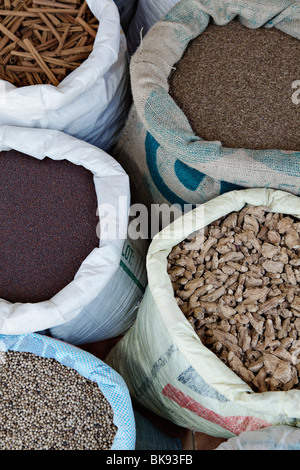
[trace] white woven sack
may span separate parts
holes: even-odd
[[[256,393],[212,352],[202,344],[198,336],[179,308],[175,299],[171,282],[167,273],[167,257],[172,248],[191,234],[221,217],[232,212],[241,210],[246,204],[267,206],[274,212],[290,214],[300,219],[300,198],[280,190],[258,188],[229,192],[201,205],[178,219],[154,237],[148,252],[147,261],[148,286],[138,312],[137,318],[133,326],[107,356],[106,361],[123,376],[133,399],[148,409],[180,426],[220,437],[229,438],[244,432],[281,424],[300,427],[300,390]]]
[[[75,70],[64,79],[57,87],[50,85],[36,85],[18,88],[6,81],[0,79],[0,125],[9,125],[52,129],[59,130],[97,146],[107,151],[113,147],[119,138],[119,134],[124,124],[129,102],[128,64],[126,39],[121,29],[118,9],[112,0],[87,0],[89,7],[100,23],[93,50],[89,57]]]
[[[116,337],[125,333],[132,325],[136,317],[138,307],[143,296],[147,283],[147,277],[145,263],[146,256],[148,248],[148,241],[140,239],[134,240],[128,236],[123,246],[120,262],[118,268],[110,281],[96,298],[73,319],[69,322],[62,324],[50,329],[51,336],[74,345],[102,341]]]
[[[114,1],[118,8],[120,16],[120,19],[121,25],[125,33],[127,31],[128,27],[133,16],[135,12],[138,1],[139,0],[114,0]]]
[[[273,426],[255,431],[246,431],[235,437],[229,439],[218,446],[215,450],[273,450],[300,450],[300,429],[286,425],[279,425],[277,426]]]
[[[115,213],[108,214],[104,223],[114,225],[118,230],[116,237],[106,236],[100,236],[99,248],[95,248],[82,263],[73,281],[64,288],[48,301],[33,304],[27,303],[10,303],[4,299],[0,299],[0,333],[13,335],[41,331],[70,321],[82,312],[87,310],[90,303],[103,293],[118,271],[124,243],[127,237],[128,217],[128,211],[130,199],[128,176],[116,161],[106,153],[96,147],[60,132],[51,130],[20,128],[5,126],[0,128],[0,151],[14,149],[39,159],[47,157],[57,160],[68,160],[74,164],[81,165],[93,173],[95,188],[97,194],[99,206],[109,204],[115,209]],[[94,313],[99,326],[105,321],[106,335],[109,335],[109,325],[118,324],[118,334],[126,329],[129,320],[126,315],[132,307],[129,300],[126,305],[123,299],[110,296],[106,298],[103,309],[98,308]],[[133,296],[137,302],[140,295],[140,289],[133,295],[132,287],[126,294]],[[128,289],[128,285],[120,285],[119,290]],[[145,272],[140,259],[140,274]],[[120,206],[120,197],[124,205],[123,210],[119,210]],[[123,310],[122,312],[117,302],[121,299]],[[126,317],[123,326],[121,314]],[[87,316],[86,321],[87,326],[89,321]]]

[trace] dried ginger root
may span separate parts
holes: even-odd
[[[247,206],[238,212],[234,212],[214,222],[174,247],[168,257],[168,270],[177,303],[205,346],[211,350],[230,368],[256,392],[275,391],[285,391],[300,387],[300,286],[300,222],[291,216],[270,212],[268,208],[261,206]]]

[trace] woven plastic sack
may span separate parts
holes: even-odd
[[[220,142],[205,141],[194,134],[185,115],[169,94],[168,78],[174,65],[180,60],[189,42],[205,30],[210,20],[219,25],[224,25],[236,18],[247,28],[277,28],[284,32],[300,39],[300,3],[287,0],[240,1],[236,0],[181,0],[159,21],[152,27],[131,59],[130,68],[134,104],[120,140],[114,152],[114,156],[131,176],[132,194],[137,194],[141,203],[148,204],[199,204],[228,191],[250,187],[269,187],[286,190],[299,195],[299,160],[300,152],[283,151],[285,149],[263,150],[232,149],[223,147]],[[290,85],[291,106],[295,106],[292,101],[292,95],[298,91],[293,89]]]
[[[139,0],[135,13],[130,23],[128,30],[127,38],[128,46],[128,51],[131,56],[134,53],[141,43],[142,39],[156,22],[162,18],[162,16],[178,2],[178,0]]]
[[[87,0],[89,7],[100,23],[93,50],[89,57],[75,70],[66,77],[57,87],[50,85],[36,85],[18,88],[6,81],[0,79],[0,125],[7,125],[53,129],[61,131],[97,146],[102,149],[108,151],[115,145],[118,140],[127,115],[130,97],[129,90],[127,48],[125,36],[121,29],[118,9],[112,0]]]
[[[216,450],[295,450],[300,450],[300,430],[297,428],[285,425],[280,425],[254,431],[249,431],[241,433],[240,435],[229,439],[216,448]]]
[[[136,426],[136,445],[135,450],[147,450],[145,451],[154,450],[170,450],[177,451],[182,450],[182,444],[179,438],[174,438],[170,437],[163,432],[155,425],[146,418],[141,414],[135,410],[134,411],[135,420]]]
[[[146,282],[145,256],[147,247],[142,245],[142,241],[131,241],[127,236],[129,218],[128,213],[130,202],[129,180],[127,175],[118,163],[108,154],[94,146],[58,131],[39,129],[31,129],[6,126],[0,128],[0,151],[14,149],[38,159],[51,158],[55,160],[68,160],[74,164],[81,165],[93,174],[96,194],[98,199],[99,217],[103,224],[104,228],[100,235],[99,248],[95,248],[82,263],[73,280],[64,288],[48,301],[36,303],[12,303],[0,298],[0,334],[20,334],[37,332],[67,323],[79,316],[80,321],[73,325],[72,338],[77,343],[87,341],[88,333],[95,340],[107,339],[123,334],[135,318],[136,313],[135,309],[141,298]],[[108,203],[114,210],[103,216],[100,207],[106,209]],[[116,232],[105,234],[105,225],[116,227]],[[115,291],[111,291],[113,285]]]
[[[256,393],[211,351],[202,344],[196,332],[181,311],[176,301],[170,279],[167,272],[167,258],[172,248],[197,230],[234,211],[240,211],[246,204],[268,206],[271,211],[293,215],[300,219],[300,198],[284,191],[259,188],[229,192],[210,201],[183,215],[155,236],[149,248],[147,259],[148,286],[133,326],[111,351],[105,360],[122,375],[133,399],[148,409],[180,426],[218,437],[230,438],[245,431],[252,431],[273,425],[286,424],[293,426],[300,426],[300,412],[299,408],[300,390]]]
[[[112,407],[114,414],[114,423],[118,428],[111,450],[133,450],[135,446],[136,433],[135,426],[135,420],[130,397],[125,383],[121,376],[102,361],[91,354],[74,346],[65,343],[48,337],[37,334],[26,334],[28,335],[12,336],[0,335],[0,352],[13,351],[29,352],[41,357],[51,358],[55,359],[63,365],[71,368],[75,370],[82,376],[97,383],[103,394]]]

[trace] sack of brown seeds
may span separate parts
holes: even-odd
[[[131,176],[132,192],[143,204],[199,204],[228,191],[250,187],[269,187],[286,190],[299,195],[299,134],[297,126],[299,121],[299,79],[297,67],[300,52],[299,39],[300,3],[286,0],[237,2],[230,0],[219,1],[181,0],[159,21],[149,30],[131,60],[130,67],[134,104],[117,147],[114,152],[114,156]],[[232,141],[238,142],[243,134],[250,133],[258,147],[224,145],[222,130],[229,132]],[[178,78],[177,95],[171,94],[170,80],[171,75]],[[208,133],[196,132],[194,114]],[[212,123],[219,129],[218,138],[210,133]],[[276,70],[275,52],[282,65]],[[189,103],[185,106],[178,100],[178,95]],[[285,147],[293,141],[297,150]],[[271,133],[276,142],[269,146]],[[244,41],[238,39],[242,28]],[[277,143],[279,134],[282,140]],[[260,42],[254,41],[259,36]],[[235,23],[239,28],[233,29]]]
[[[135,240],[128,236],[130,195],[128,176],[116,161],[103,150],[56,130],[3,126],[0,130],[1,203],[0,207],[1,219],[0,236],[2,251],[0,262],[0,333],[16,335],[50,329],[53,336],[74,344],[80,344],[109,339],[124,333],[132,324],[147,282],[146,276],[145,259],[148,244],[146,240]]]
[[[120,25],[120,18],[117,7],[112,0],[83,0],[73,5],[68,3],[69,7],[59,8],[59,3],[55,7],[30,1],[25,4],[21,2],[11,2],[11,11],[3,10],[0,19],[1,34],[0,87],[0,125],[10,125],[53,129],[61,131],[85,141],[107,151],[115,145],[126,119],[130,99],[129,92],[127,48],[125,36]]]
[[[279,190],[260,188],[229,192],[198,207],[178,219],[155,236],[150,246],[147,259],[148,286],[134,325],[112,350],[105,360],[124,377],[134,401],[178,425],[211,435],[228,438],[243,432],[281,424],[299,426],[300,415],[297,406],[300,396],[299,381],[300,361],[300,292],[299,288],[300,274],[300,201],[298,197]]]

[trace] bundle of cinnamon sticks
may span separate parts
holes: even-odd
[[[85,0],[0,0],[0,79],[8,81],[17,87],[45,84],[50,84],[56,86],[70,73],[81,65],[88,57],[92,51],[99,23],[90,10]]]

